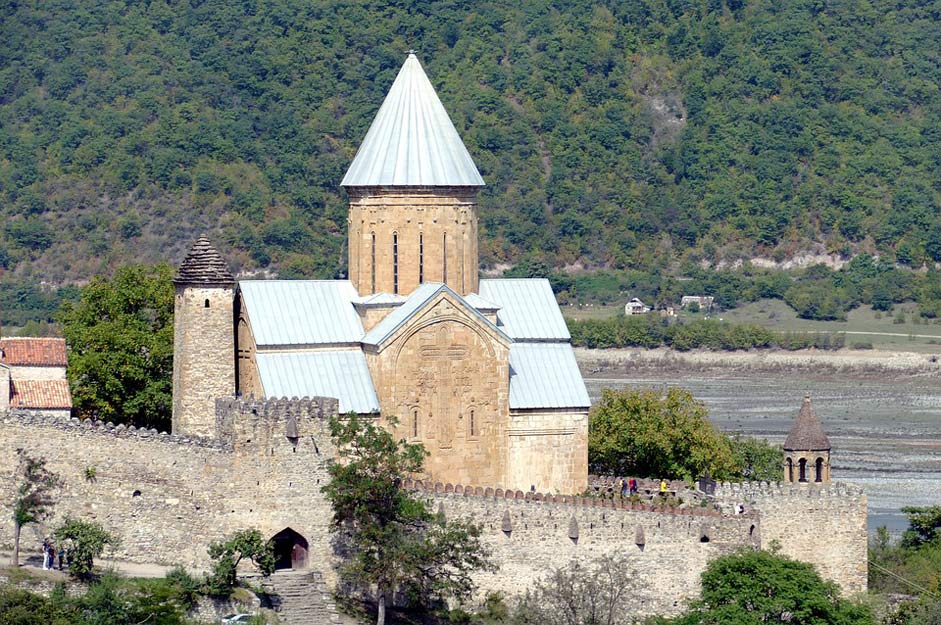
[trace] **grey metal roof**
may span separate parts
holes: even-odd
[[[365,356],[361,350],[348,350],[275,352],[256,352],[256,360],[261,381],[266,397],[333,397],[339,399],[339,412],[375,413],[380,411],[379,402],[368,369]]]
[[[388,338],[402,325],[442,291],[448,292],[465,307],[469,314],[476,317],[483,323],[496,331],[510,342],[510,338],[473,307],[468,304],[463,298],[443,283],[427,282],[422,284],[409,295],[406,301],[384,318],[364,336],[361,342],[365,345],[379,345]]]
[[[511,346],[509,355],[510,373],[509,404],[511,409],[569,408],[589,408],[591,402],[576,361],[573,349],[569,343],[515,343]]]
[[[480,281],[479,292],[482,297],[499,305],[500,309],[497,315],[498,326],[515,341],[570,341],[570,335],[548,280],[541,279],[485,279]]]
[[[409,54],[381,106],[341,184],[346,187],[365,186],[468,186],[477,187],[485,185],[474,163],[416,56]]]
[[[351,303],[357,294],[351,282],[347,280],[259,280],[239,282],[239,289],[248,311],[254,338],[258,347],[288,345],[345,344],[358,342],[364,333],[360,318]]]
[[[397,305],[405,302],[407,298],[403,295],[386,293],[382,292],[354,298],[353,303],[357,305],[367,306],[386,306]]]
[[[471,293],[464,297],[464,299],[467,303],[478,310],[491,312],[499,310],[500,306],[489,301],[475,293]]]

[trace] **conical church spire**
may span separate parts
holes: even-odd
[[[193,245],[178,269],[177,275],[174,279],[174,283],[179,286],[233,286],[234,278],[221,254],[213,247],[207,236],[202,235]]]
[[[784,449],[788,451],[793,450],[831,450],[831,444],[823,429],[814,409],[809,395],[805,395],[801,408],[784,444]]]
[[[434,187],[481,187],[485,184],[438,96],[414,53],[410,51],[341,184],[345,187],[390,186]]]

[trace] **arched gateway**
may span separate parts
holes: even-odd
[[[290,528],[285,528],[270,539],[275,545],[276,569],[299,569],[306,568],[308,564],[308,541],[300,534]]]

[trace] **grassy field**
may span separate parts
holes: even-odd
[[[613,305],[589,305],[585,306],[569,305],[562,305],[561,310],[564,317],[577,320],[596,319],[605,319],[613,317],[618,314],[623,313],[624,307],[624,303]]]
[[[874,349],[923,352],[941,352],[941,321],[922,319],[915,313],[915,305],[898,305],[891,313],[874,311],[868,306],[862,306],[849,312],[845,322],[835,321],[828,322],[799,319],[795,311],[780,300],[761,300],[731,310],[713,314],[711,318],[738,323],[756,323],[778,331],[835,333],[840,332],[846,333],[846,347],[862,347],[871,345]],[[620,305],[582,307],[566,306],[562,308],[564,316],[575,319],[597,319],[613,317],[623,310]],[[681,319],[703,318],[705,314],[692,314],[680,312]]]

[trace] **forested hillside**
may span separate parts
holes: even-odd
[[[408,49],[415,48],[489,186],[481,194],[482,262],[492,268],[525,262],[565,267],[653,270],[760,256],[780,261],[813,249],[849,255],[862,251],[914,267],[941,260],[941,2],[818,0],[582,0],[503,2],[332,0],[16,0],[0,5],[0,268],[7,283],[80,281],[126,261],[177,261],[199,232],[208,231],[239,272],[267,269],[285,276],[335,277],[345,273],[346,204],[338,184]]]

